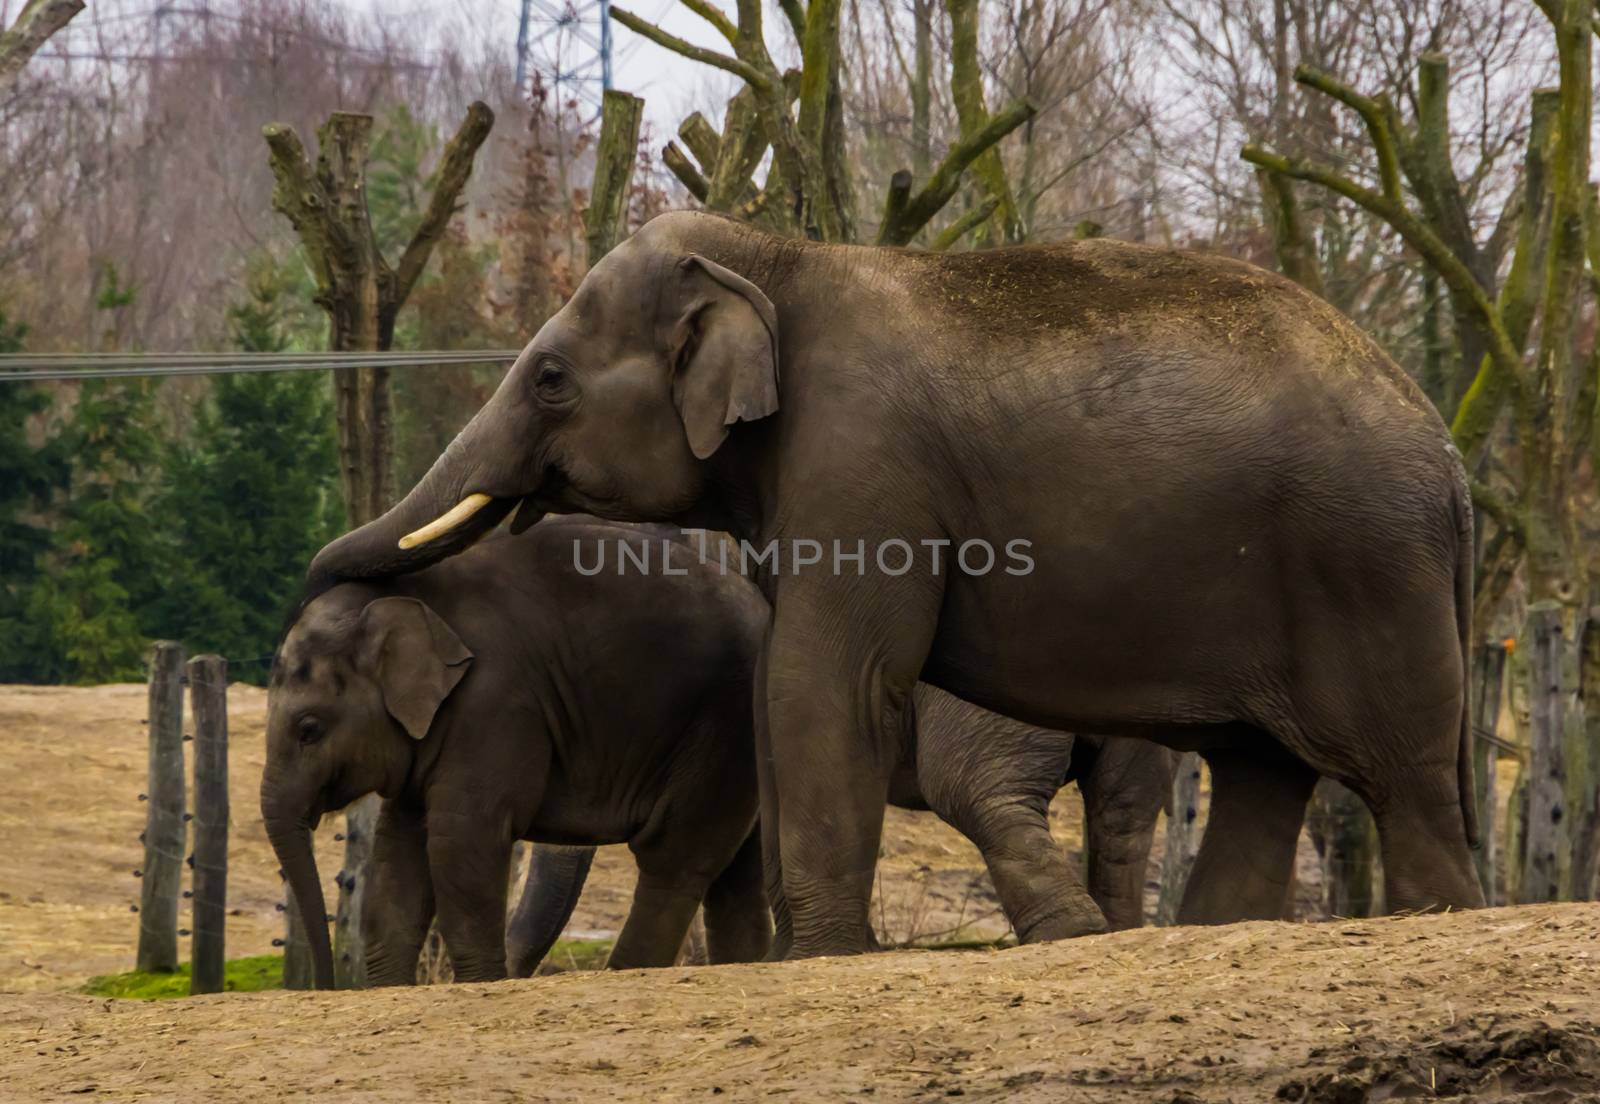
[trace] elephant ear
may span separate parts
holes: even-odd
[[[702,461],[717,451],[733,423],[765,418],[778,410],[777,318],[772,303],[760,289],[733,271],[693,253],[677,263],[677,277],[682,287],[681,308],[669,340],[673,366],[673,397],[694,456]]]
[[[454,631],[423,602],[409,597],[383,597],[370,602],[361,612],[359,665],[378,683],[387,712],[415,739],[424,739],[440,706],[464,676],[474,657]]]

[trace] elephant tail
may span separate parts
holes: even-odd
[[[1471,627],[1474,591],[1473,577],[1475,532],[1470,493],[1463,473],[1457,484],[1455,509],[1458,529],[1454,585],[1457,624],[1462,666],[1462,692],[1458,757],[1458,786],[1465,831],[1469,846],[1475,849],[1481,845],[1472,755],[1473,739],[1471,702],[1472,662]]]

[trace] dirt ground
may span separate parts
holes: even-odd
[[[1342,1102],[1467,1093],[1539,1101],[1600,1100],[1600,905],[1570,905],[1400,919],[1138,931],[1010,951],[900,951],[858,959],[609,974],[573,973],[513,983],[338,994],[250,993],[147,1004],[86,997],[71,991],[87,977],[132,967],[145,764],[144,687],[0,689],[0,1101],[68,1098],[281,1100],[319,1089],[349,1100],[655,1100],[685,1097],[925,1100],[959,1097],[1058,1100]],[[890,942],[998,936],[1006,932],[976,850],[928,815],[890,812],[875,917]],[[282,930],[279,880],[253,801],[261,766],[264,694],[240,685],[230,691],[233,814],[229,892],[229,955],[265,953]],[[625,848],[607,848],[598,861],[570,934],[609,935],[619,926],[631,894],[633,869]],[[1057,835],[1070,848],[1081,841],[1077,796],[1065,793],[1053,811]],[[331,821],[319,833],[320,863],[331,888],[340,848]],[[1315,857],[1302,847],[1302,914],[1321,894]]]
[[[1359,1101],[1460,1094],[1544,1102],[1600,1099],[1600,905],[1568,905],[1374,921],[1139,930],[1051,945],[984,952],[905,952],[784,964],[561,975],[516,982],[341,993],[257,993],[144,1003],[34,992],[0,1002],[0,1099],[289,1100],[315,1093],[354,1101],[651,1101],[692,1098],[893,1101],[962,1098],[1016,1101]]]

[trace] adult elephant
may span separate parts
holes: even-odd
[[[1398,909],[1477,906],[1465,695],[1472,530],[1467,482],[1447,431],[1419,389],[1346,318],[1289,282],[1238,261],[1105,241],[949,255],[839,247],[781,239],[716,215],[661,215],[602,261],[529,344],[492,398],[397,507],[327,548],[313,567],[322,580],[409,569],[459,551],[516,508],[515,527],[564,510],[724,529],[761,547],[778,539],[783,571],[761,571],[775,613],[759,678],[770,739],[762,797],[767,861],[780,864],[799,955],[861,951],[898,718],[919,676],[988,709],[1055,729],[1147,735],[1206,756],[1214,782],[1212,814],[1180,917],[1212,922],[1280,914],[1306,800],[1319,773],[1342,780],[1367,800],[1379,824],[1388,906]],[[791,569],[816,543],[867,558]]]

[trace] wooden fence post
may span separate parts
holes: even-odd
[[[171,972],[178,968],[177,922],[185,844],[185,780],[183,742],[183,646],[173,641],[157,641],[151,649],[149,664],[148,738],[149,742],[147,800],[148,804],[136,964],[137,970]]]
[[[365,947],[360,920],[378,814],[382,799],[372,793],[353,804],[346,812],[344,865],[337,878],[339,897],[336,913],[333,950],[336,988],[366,988]]]
[[[1179,755],[1174,773],[1171,811],[1166,820],[1165,849],[1162,865],[1156,924],[1168,927],[1175,923],[1189,874],[1198,849],[1198,818],[1200,799],[1200,758],[1195,752]]]
[[[192,889],[191,995],[224,991],[226,894],[229,822],[227,687],[227,663],[221,656],[205,655],[191,659],[187,666],[191,706],[194,723],[194,839]]]
[[[309,943],[299,909],[291,890],[285,882],[283,908],[286,923],[284,939],[274,941],[284,949],[283,988],[293,990],[309,990],[314,988],[314,965]]]
[[[1569,862],[1563,738],[1565,729],[1562,659],[1565,644],[1560,605],[1543,600],[1529,606],[1523,639],[1528,652],[1529,738],[1528,782],[1525,795],[1526,835],[1525,842],[1526,864],[1519,886],[1519,903],[1538,903],[1560,900],[1563,864]]]
[[[1474,661],[1471,722],[1473,735],[1475,798],[1478,815],[1481,843],[1475,855],[1475,863],[1486,904],[1492,906],[1498,902],[1498,869],[1497,822],[1498,808],[1496,767],[1499,759],[1498,726],[1506,661],[1506,649],[1503,643],[1491,642],[1480,647]]]

